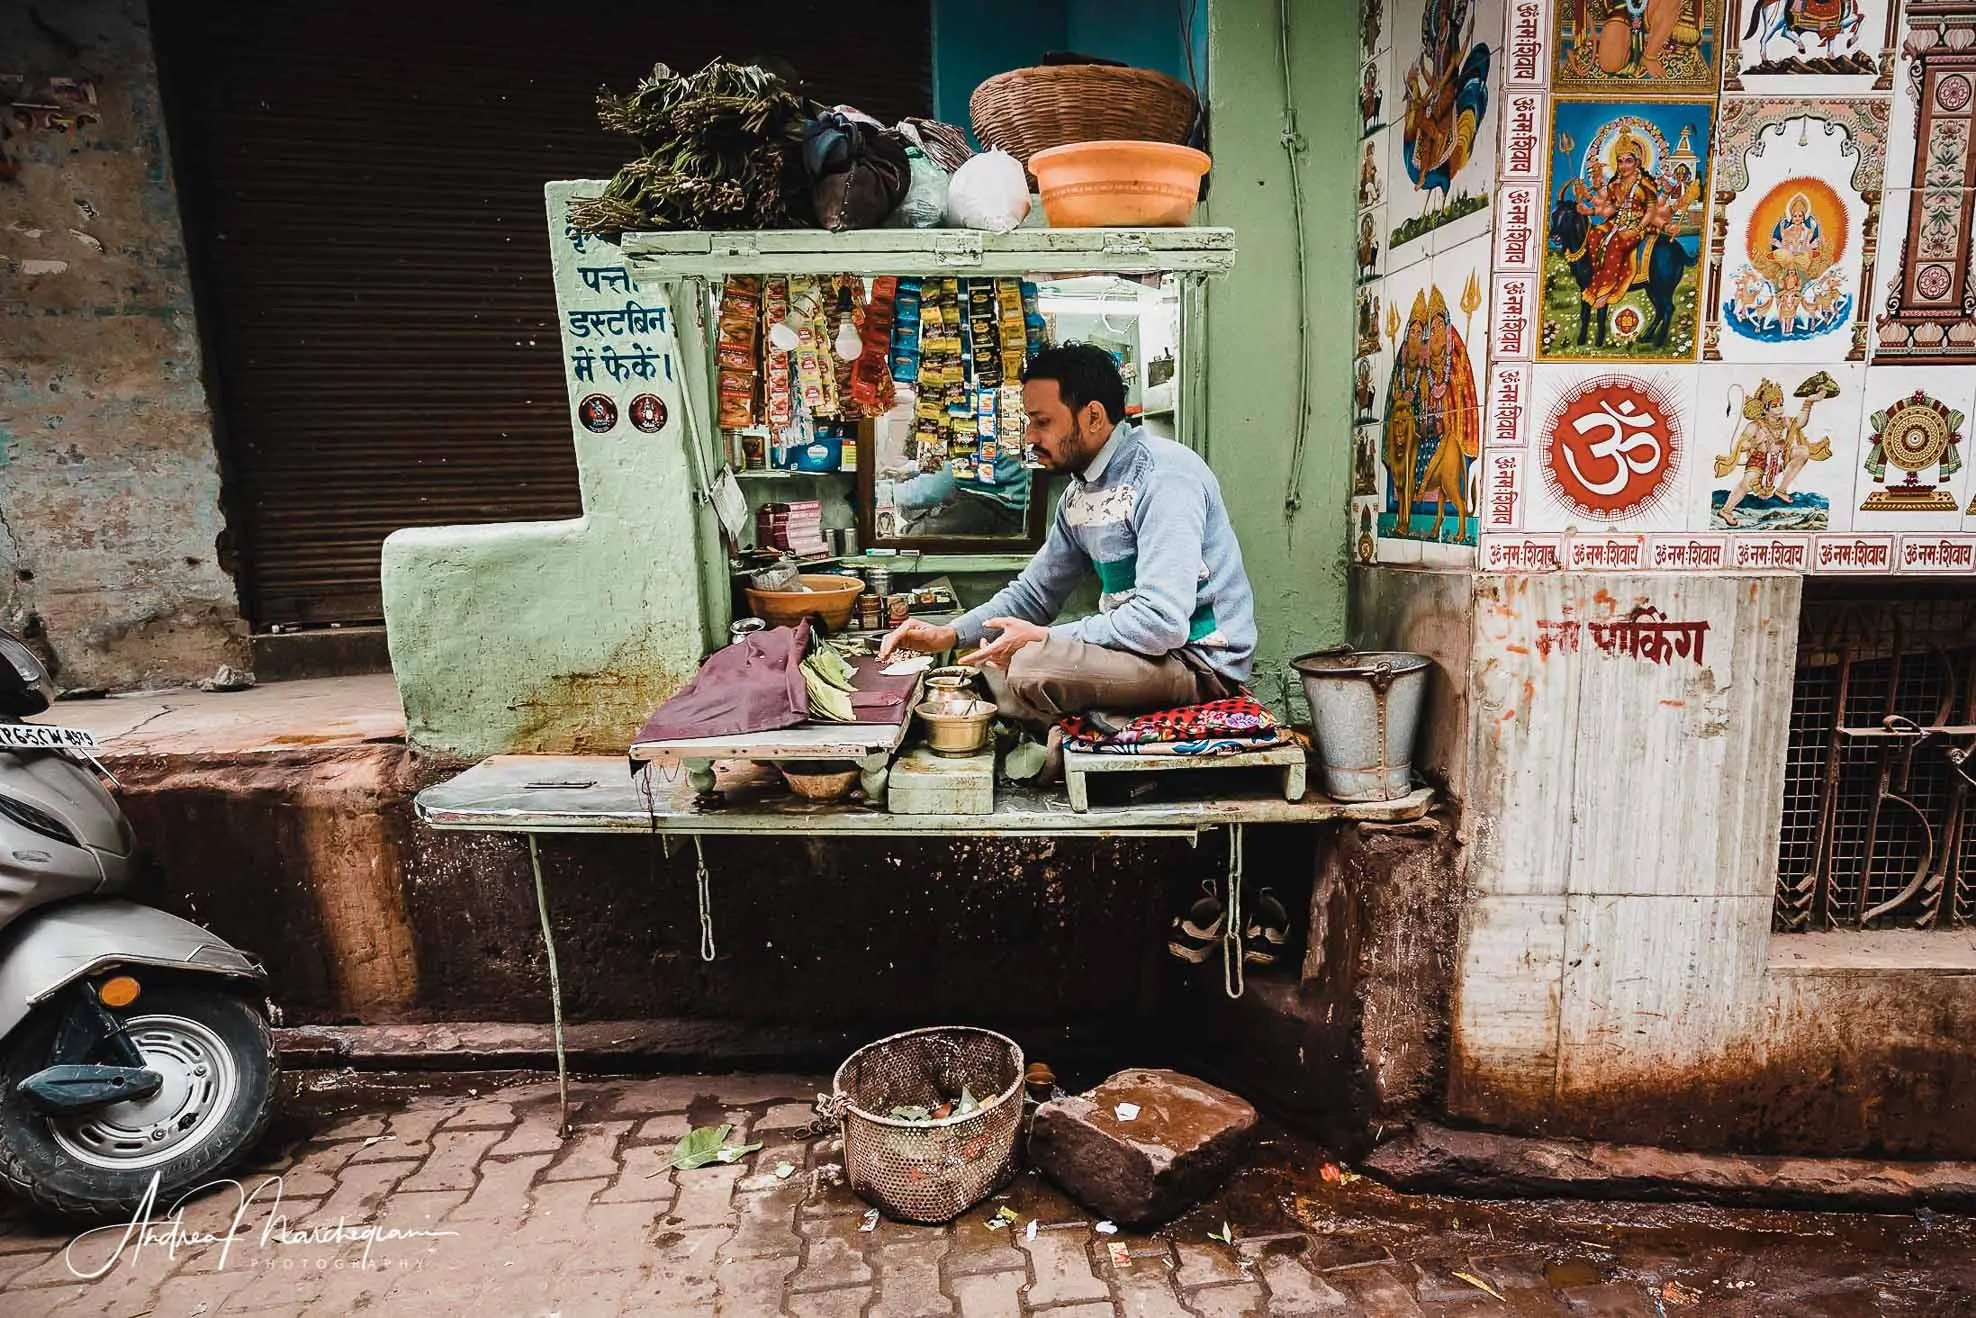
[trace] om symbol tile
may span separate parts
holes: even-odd
[[[1539,366],[1537,372],[1534,449],[1542,482],[1541,496],[1532,503],[1529,529],[1590,532],[1679,530],[1687,526],[1685,496],[1690,473],[1695,380],[1692,368],[1601,370]]]

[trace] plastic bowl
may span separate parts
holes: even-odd
[[[845,627],[855,609],[857,597],[864,591],[864,584],[859,578],[832,574],[801,574],[800,581],[811,588],[807,591],[763,591],[750,586],[743,590],[749,607],[754,614],[773,626],[790,626],[804,618],[816,615],[834,632]]]
[[[1046,218],[1051,226],[1067,228],[1130,226],[1160,227],[1186,225],[1193,215],[1202,179],[1212,164],[1208,154],[1189,147],[1152,141],[1093,141],[1049,148],[1032,155],[1027,166],[1036,177]]]

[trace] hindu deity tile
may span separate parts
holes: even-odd
[[[1364,139],[1359,146],[1359,166],[1357,171],[1356,204],[1360,211],[1368,210],[1385,202],[1387,198],[1385,151],[1391,134],[1390,130],[1381,130]]]
[[[1540,360],[1694,361],[1699,334],[1700,258],[1708,211],[1713,100],[1614,101],[1553,98],[1549,156],[1549,202],[1542,259],[1542,308],[1537,351]]]
[[[1387,269],[1385,240],[1387,231],[1384,224],[1385,208],[1381,204],[1360,212],[1357,219],[1354,249],[1354,258],[1356,271],[1355,284],[1363,286],[1383,277]]]
[[[1724,0],[1723,22],[1729,45],[1724,58],[1724,90],[1795,96],[1829,96],[1888,90],[1892,85],[1897,38],[1895,0]]]
[[[1380,458],[1385,474],[1379,532],[1380,538],[1473,543],[1476,530],[1474,466],[1481,449],[1483,417],[1479,387],[1488,326],[1487,239],[1482,239],[1444,257],[1415,265],[1386,279],[1383,327],[1393,351],[1381,418]]]
[[[1965,464],[1969,413],[1976,404],[1976,372],[1964,367],[1907,365],[1885,367],[1876,365],[1867,369],[1855,481],[1852,529],[1861,533],[1960,531],[1968,502]]]
[[[1369,564],[1378,561],[1378,541],[1376,531],[1377,512],[1380,501],[1375,498],[1355,498],[1349,503],[1348,512],[1350,523],[1349,530],[1354,560],[1360,563]]]
[[[1358,289],[1356,295],[1354,356],[1358,358],[1376,357],[1381,352],[1382,336],[1381,321],[1384,307],[1381,283],[1390,282],[1390,278],[1386,281],[1376,281]]]
[[[1878,220],[1888,108],[1874,97],[1815,101],[1727,97],[1718,126],[1714,161],[1717,215],[1710,241],[1703,353],[1704,360],[1780,362],[1861,361],[1866,356],[1870,317],[1870,272],[1879,236]]]
[[[1620,96],[1713,94],[1717,90],[1720,0],[1553,0],[1552,85],[1555,90],[1596,92]]]
[[[1383,417],[1385,392],[1391,373],[1391,349],[1383,346],[1378,350],[1359,357],[1353,362],[1353,424],[1358,425],[1379,425]],[[1383,297],[1382,290],[1376,287],[1370,291],[1374,299]]]
[[[1368,138],[1388,126],[1388,111],[1391,100],[1393,54],[1386,49],[1364,63],[1361,70],[1359,90],[1359,108],[1361,123],[1361,139]]]
[[[1693,427],[1699,473],[1696,526],[1739,534],[1821,533],[1846,530],[1853,525],[1852,493],[1858,468],[1858,444],[1866,367],[1856,363],[1838,363],[1826,366],[1712,365],[1700,369],[1697,407]]]
[[[1396,269],[1487,231],[1497,163],[1500,73],[1491,44],[1501,40],[1504,0],[1396,0],[1390,18],[1394,26],[1395,101],[1389,109],[1387,192],[1391,267]]]
[[[1527,530],[1592,534],[1681,531],[1689,528],[1689,490],[1695,463],[1696,368],[1692,365],[1590,366],[1539,364],[1534,369],[1531,414],[1533,477],[1529,478]]]
[[[1355,427],[1354,431],[1351,474],[1351,496],[1356,497],[1377,497],[1381,493],[1379,453],[1381,430],[1377,425]]]
[[[1359,27],[1361,56],[1362,60],[1371,58],[1378,53],[1391,49],[1389,20],[1390,0],[1359,0]]]

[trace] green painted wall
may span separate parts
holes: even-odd
[[[1348,0],[1300,0],[1290,5],[1290,74],[1298,123],[1306,148],[1301,158],[1306,266],[1303,302],[1309,333],[1311,411],[1296,515],[1286,516],[1293,446],[1298,424],[1299,307],[1290,164],[1282,142],[1285,91],[1277,0],[1213,0],[1209,13],[1211,150],[1214,166],[1205,222],[1234,228],[1238,251],[1232,274],[1208,285],[1207,448],[1239,534],[1256,595],[1261,633],[1255,686],[1261,696],[1302,711],[1301,691],[1286,662],[1292,657],[1345,639],[1347,478],[1349,465],[1353,192],[1357,75],[1357,7]]]

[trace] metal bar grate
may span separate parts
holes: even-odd
[[[1976,858],[1965,839],[1976,820],[1976,786],[1963,776],[1948,752],[1969,749],[1976,737],[1976,601],[1939,587],[1872,599],[1806,596],[1790,724],[1774,926],[1781,931],[1962,926],[1976,920]]]

